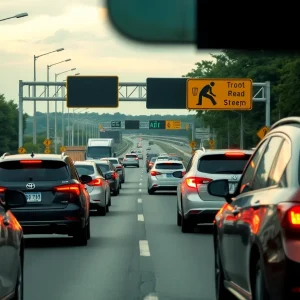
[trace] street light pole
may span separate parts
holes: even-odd
[[[49,130],[50,132],[50,102],[48,99],[47,104],[47,139],[49,139],[50,135]],[[71,59],[67,59],[50,65],[47,65],[47,82],[49,82],[50,73],[50,69],[51,67],[62,63],[71,61]],[[49,85],[47,88],[47,96],[49,99]]]
[[[45,56],[52,53],[57,52],[63,51],[64,49],[65,48],[60,48],[53,51],[48,52],[37,56],[35,54],[34,57],[34,82],[36,82],[36,60],[40,57]],[[34,104],[33,121],[33,144],[36,144],[36,100],[33,100]],[[34,84],[33,89],[33,97],[36,97],[36,87]]]
[[[6,18],[2,19],[0,19],[0,21],[4,21],[15,18],[20,18],[28,16],[28,13],[25,12],[25,13],[16,14],[16,15]]]
[[[57,153],[57,101],[55,101],[55,139],[54,143],[55,147],[55,153]],[[76,70],[76,68],[72,68],[72,69],[62,72],[55,74],[55,82],[57,82],[57,77],[62,74],[72,71]],[[57,96],[58,90],[56,86],[55,95],[56,98]]]

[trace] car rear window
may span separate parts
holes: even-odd
[[[70,177],[68,168],[66,164],[61,161],[56,161],[46,160],[39,163],[23,163],[20,161],[8,161],[0,163],[0,181],[5,182],[12,182],[45,181],[59,181],[66,180]]]
[[[155,162],[157,159],[157,157],[153,157],[152,159],[151,157],[151,162]]]
[[[113,164],[119,164],[119,163],[118,159],[109,159],[109,161]]]
[[[164,157],[165,156],[161,156],[156,159],[161,160],[167,160],[170,158],[168,156]]]
[[[214,174],[242,174],[243,170],[244,169],[246,164],[250,157],[250,155],[246,154],[242,156],[227,156],[223,154],[217,154],[215,155],[206,155],[200,158],[198,162],[198,171],[200,172]]]
[[[110,170],[109,165],[105,164],[100,164],[100,163],[96,165],[99,167],[103,174],[104,173],[111,171]]]
[[[94,167],[89,165],[75,165],[77,171],[79,175],[79,176],[86,175],[90,175],[94,174]]]
[[[126,158],[136,158],[138,156],[136,155],[126,155]]]
[[[183,164],[179,163],[157,163],[155,167],[157,169],[164,169],[168,170],[172,169],[171,170],[181,169],[185,168],[183,166]]]

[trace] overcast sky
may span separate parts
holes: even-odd
[[[197,51],[195,46],[146,46],[142,44],[132,42],[120,37],[111,26],[106,17],[106,11],[102,2],[97,0],[24,0],[18,1],[0,0],[0,19],[26,11],[30,15],[24,18],[8,20],[0,23],[0,36],[1,40],[0,47],[0,94],[5,94],[6,98],[18,101],[18,80],[33,81],[33,56],[52,51],[58,48],[66,49],[37,59],[37,81],[46,81],[46,75],[47,65],[71,58],[71,61],[54,66],[50,69],[50,79],[54,81],[54,75],[76,67],[76,71],[58,76],[60,82],[65,79],[66,74],[72,75],[78,72],[82,75],[118,75],[120,82],[145,82],[147,77],[180,77],[193,69],[197,61],[212,59],[208,53]],[[121,112],[127,114],[133,114],[134,109],[138,114],[153,114],[157,113],[164,114],[188,114],[187,110],[147,110],[145,103],[136,103],[121,102],[119,109],[105,109],[89,110],[101,113],[108,112],[108,113]],[[32,102],[24,102],[24,111],[32,116],[33,110]],[[37,111],[46,112],[46,107],[45,103],[38,102]],[[51,111],[54,107],[54,103],[51,103]],[[38,90],[37,95],[41,94],[42,90]]]

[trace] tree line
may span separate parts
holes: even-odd
[[[250,78],[255,82],[263,82],[270,81],[271,85],[271,124],[284,117],[300,115],[300,55],[294,52],[284,53],[261,51],[249,51],[225,50],[217,55],[211,55],[212,61],[203,61],[195,63],[195,68],[182,77],[201,78]],[[218,148],[227,147],[228,133],[229,128],[232,144],[239,144],[241,112],[243,116],[244,130],[244,146],[249,147],[254,147],[259,140],[255,133],[265,124],[265,103],[259,102],[254,102],[252,111],[239,111],[238,113],[233,111],[198,111],[197,117],[203,120],[206,125],[215,129],[217,137],[217,144]],[[254,87],[254,94],[258,91]]]

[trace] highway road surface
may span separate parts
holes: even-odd
[[[214,287],[214,258],[211,234],[183,234],[176,224],[176,200],[175,193],[164,193],[148,195],[147,190],[147,175],[144,161],[140,161],[140,168],[126,168],[126,183],[122,185],[120,195],[112,198],[112,205],[108,214],[103,217],[92,213],[91,224],[91,239],[86,247],[73,247],[69,237],[40,235],[36,237],[26,236],[25,263],[25,300],[138,300],[142,299],[153,300],[215,300]],[[152,146],[153,150],[164,152],[156,146]]]

